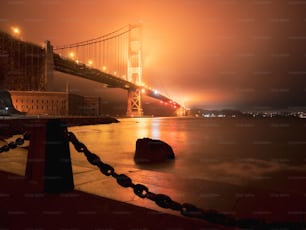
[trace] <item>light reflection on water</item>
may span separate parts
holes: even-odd
[[[77,135],[80,140],[86,144],[91,151],[96,153],[106,162],[118,167],[127,167],[132,170],[145,169],[172,173],[192,178],[214,180],[235,184],[240,184],[263,175],[283,170],[301,169],[297,164],[305,165],[305,160],[303,154],[306,145],[291,145],[287,143],[304,143],[305,129],[301,120],[297,121],[284,120],[280,121],[248,119],[205,119],[183,118],[129,118],[120,119],[120,123],[105,125],[98,125],[69,128]],[[162,140],[171,145],[177,157],[170,165],[168,161],[162,164],[139,166],[133,161],[136,139],[145,137]],[[270,125],[276,123],[288,124],[285,126]]]
[[[102,161],[114,167],[117,173],[121,173],[129,175],[134,183],[141,183],[145,185],[153,192],[169,195],[172,199],[181,203],[188,202],[203,208],[222,210],[229,212],[237,212],[246,213],[246,207],[252,207],[247,210],[251,213],[255,210],[264,210],[268,207],[280,207],[272,201],[279,197],[289,197],[290,199],[279,211],[286,213],[288,218],[294,218],[287,210],[295,210],[305,213],[306,149],[306,119],[205,119],[183,118],[131,118],[129,119],[120,119],[120,123],[73,127],[68,130],[75,133],[78,139],[86,145],[88,149],[101,157]],[[138,197],[129,189],[120,187],[112,177],[103,176],[96,167],[90,165],[82,154],[77,153],[70,143],[71,155],[76,189],[118,200],[162,211],[154,203]],[[138,165],[133,161],[136,139],[145,137],[162,140],[171,145],[177,157],[174,161],[150,165]],[[6,164],[13,163],[10,168],[16,164],[24,164],[26,160],[26,149],[18,148],[17,149],[1,156],[0,168],[5,168]],[[25,169],[18,166],[18,173],[24,174]],[[274,209],[273,216],[278,217],[278,213]],[[257,193],[259,189],[267,193]],[[19,161],[9,162],[13,158]],[[298,194],[300,198],[293,198]],[[271,202],[268,206],[266,202]],[[286,205],[291,205],[290,209]]]
[[[130,118],[128,119],[120,119],[120,123],[116,123],[107,125],[97,125],[89,126],[71,127],[70,130],[74,132],[81,141],[86,144],[91,151],[99,155],[104,161],[120,166],[135,167],[140,167],[135,164],[133,159],[135,150],[136,141],[137,139],[146,137],[154,139],[160,139],[171,145],[174,150],[179,147],[178,143],[186,143],[186,133],[177,129],[177,123],[171,119],[155,118]],[[153,167],[159,168],[161,167],[165,169],[169,165],[173,166],[174,161],[170,164],[168,162],[164,164],[154,165]]]
[[[68,128],[93,152],[99,155],[104,162],[113,166],[117,173],[123,173],[129,175],[134,183],[141,183],[147,186],[151,192],[167,194],[174,200],[182,203],[187,202],[203,208],[222,210],[229,212],[247,213],[246,207],[250,207],[249,213],[255,210],[264,210],[267,206],[267,200],[261,200],[256,191],[262,189],[268,192],[262,197],[268,197],[272,194],[298,194],[304,197],[306,191],[300,183],[305,183],[306,173],[306,160],[305,156],[306,148],[306,138],[305,120],[241,119],[205,119],[183,118],[130,118],[128,119],[120,119],[120,123],[105,125],[82,126]],[[74,174],[78,189],[117,200],[158,210],[163,212],[168,210],[161,209],[151,202],[137,197],[130,191],[117,185],[112,178],[101,175],[97,169],[91,171],[86,168],[83,173]],[[174,161],[151,165],[136,165],[133,159],[135,150],[136,139],[144,137],[163,140],[173,147],[176,157]],[[74,165],[79,165],[79,168],[73,167],[80,172],[80,168],[88,167],[88,163],[83,155],[77,153],[71,147],[71,153]],[[298,198],[290,203],[296,211],[298,206],[304,207]],[[280,212],[289,213],[285,204]],[[250,196],[257,199],[244,199]],[[278,213],[274,212],[273,216],[278,217]],[[279,193],[270,193],[275,190]],[[269,206],[274,207],[275,203]]]

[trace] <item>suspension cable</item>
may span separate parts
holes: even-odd
[[[59,46],[54,48],[54,50],[59,50],[71,48],[77,47],[84,46],[101,42],[113,39],[113,38],[118,37],[127,33],[131,31],[131,28],[127,25],[117,30],[107,34],[100,36],[96,38],[91,39],[79,42],[66,45]],[[127,29],[122,32],[119,31],[121,31],[126,28]]]

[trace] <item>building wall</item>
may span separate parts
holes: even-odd
[[[20,112],[24,112],[28,115],[46,115],[61,116],[72,115],[76,116],[80,115],[93,116],[97,116],[101,114],[100,109],[100,98],[96,97],[85,97],[78,95],[72,94],[68,94],[65,92],[58,92],[36,91],[9,91],[11,95],[12,99],[13,106]]]
[[[97,116],[101,114],[100,107],[101,109],[101,99],[98,97],[91,97],[88,96],[84,97],[84,105],[83,109],[84,111],[84,115],[91,116]]]
[[[27,91],[10,91],[12,99],[13,106],[19,111],[24,112],[29,115],[60,115],[58,116],[68,115],[67,104],[67,94],[62,92]]]
[[[84,97],[80,96],[81,95],[69,94],[68,97],[68,115],[84,115],[83,106],[84,108]]]

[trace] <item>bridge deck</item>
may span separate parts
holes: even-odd
[[[133,83],[128,81],[112,75],[101,71],[97,69],[89,67],[84,64],[79,64],[74,61],[70,60],[59,55],[54,53],[54,70],[77,76],[103,84],[110,88],[120,88],[126,90],[131,90],[135,91],[136,89],[141,87]],[[153,89],[145,88],[145,94],[153,98],[163,101],[168,102],[172,100],[166,96],[159,93],[155,93]],[[176,101],[175,103],[177,106],[181,106]]]

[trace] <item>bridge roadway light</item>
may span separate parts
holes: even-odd
[[[72,60],[73,58],[74,60],[75,54],[72,50],[69,54],[69,56]]]
[[[17,37],[19,37],[21,33],[20,29],[18,27],[14,26],[11,27],[11,31],[12,31],[14,36]]]
[[[20,29],[17,27],[11,27],[12,32],[16,35],[19,35],[20,33]]]

